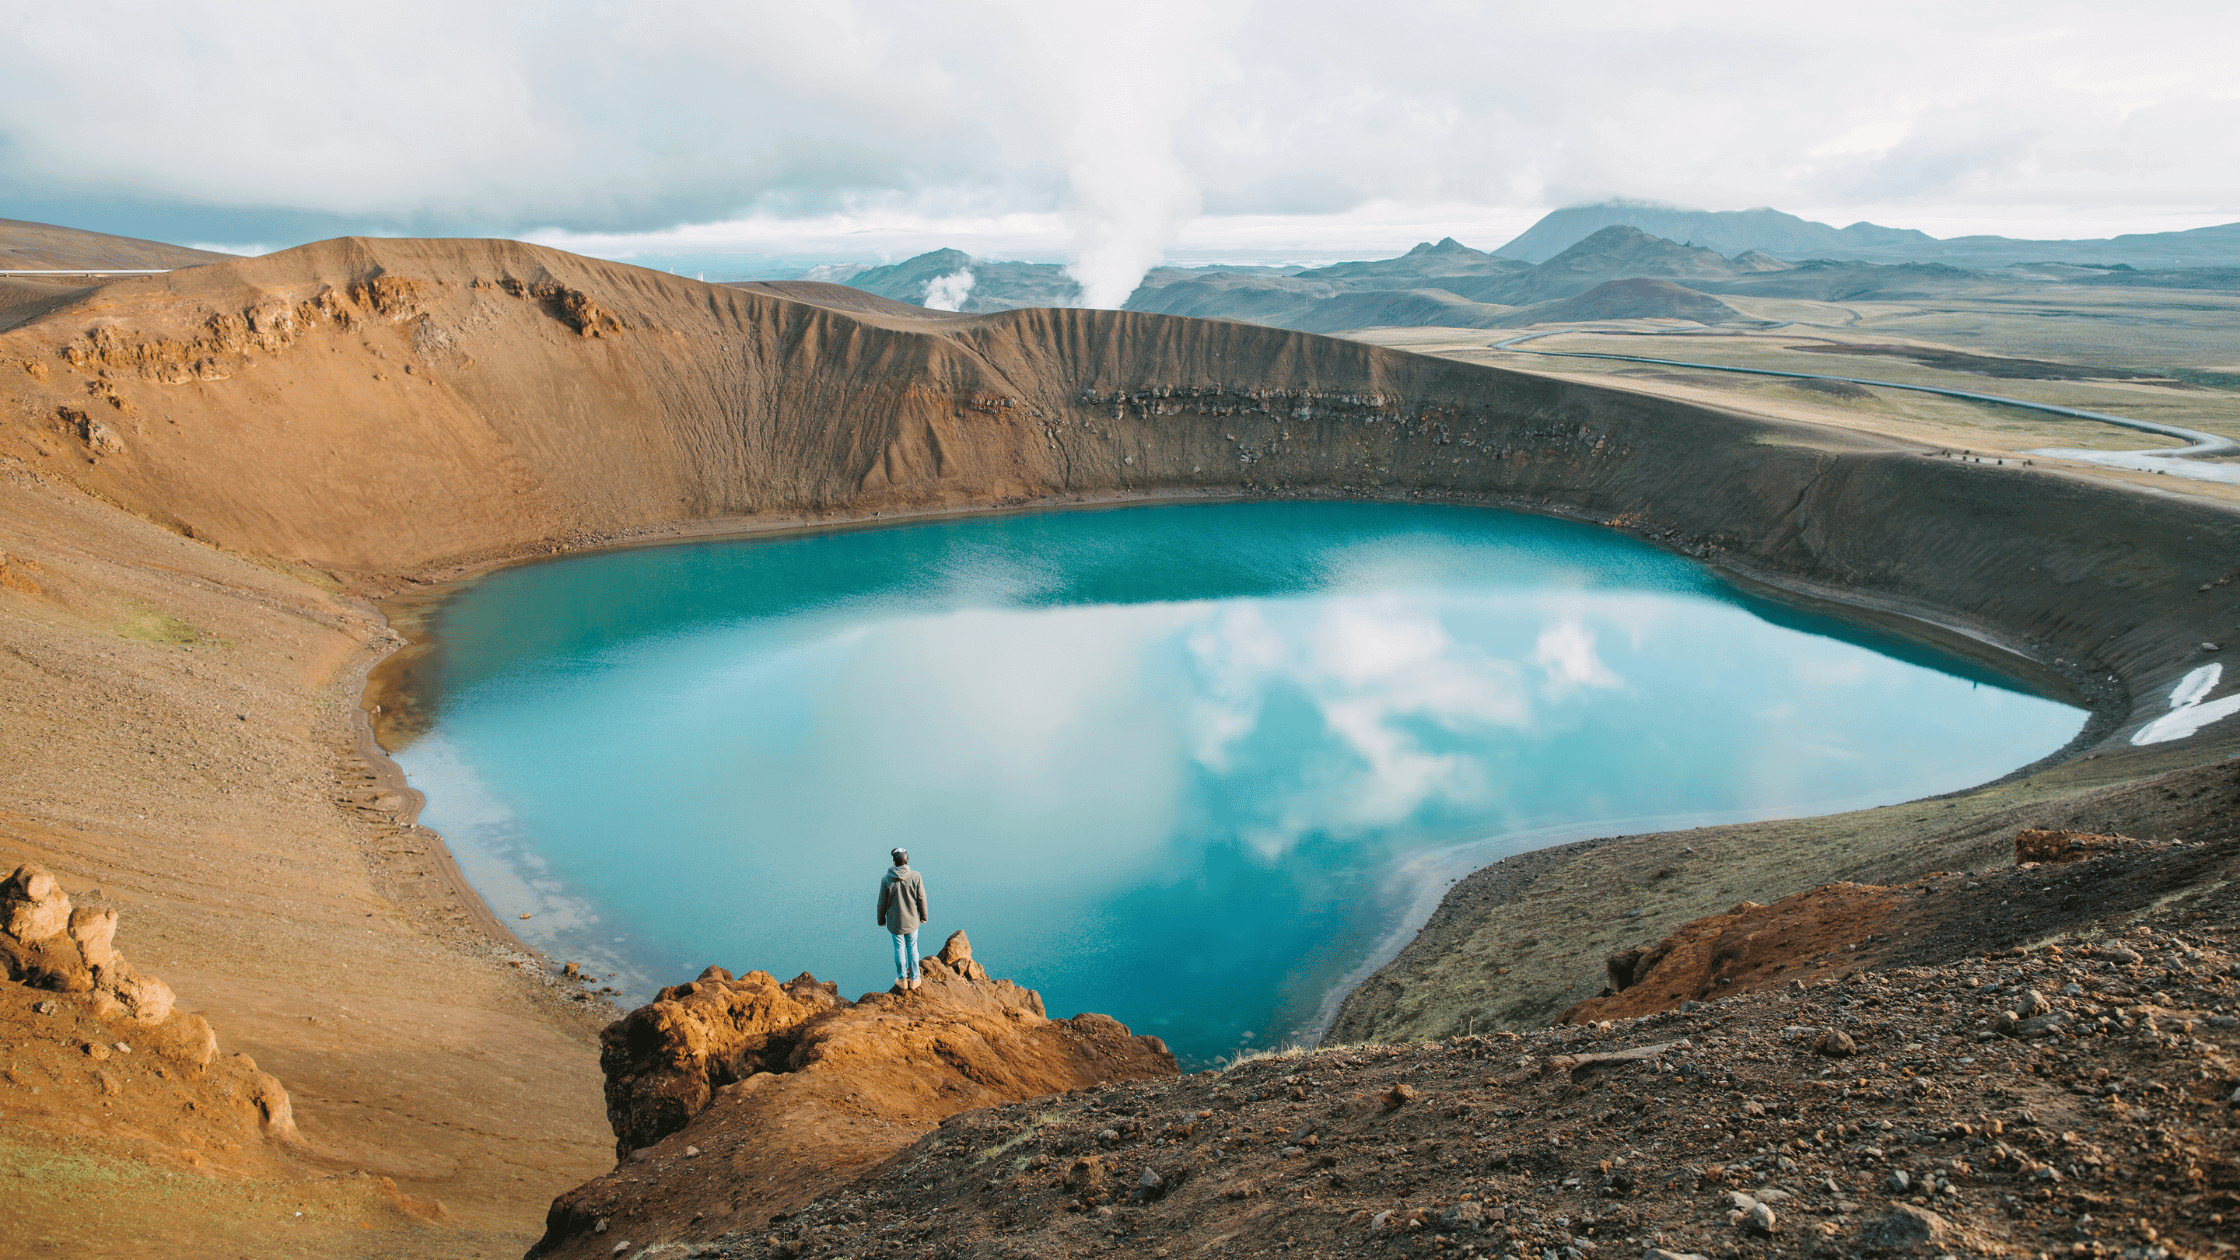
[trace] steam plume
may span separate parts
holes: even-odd
[[[1207,71],[1203,50],[1218,44],[1219,28],[1234,24],[1241,11],[1234,4],[1140,0],[1122,19],[1101,19],[1069,40],[1079,55],[1066,61],[1071,112],[1062,140],[1067,161],[1067,213],[1073,229],[1067,272],[1081,287],[1081,306],[1120,308],[1202,205],[1200,189],[1177,150],[1178,130],[1203,92]]]
[[[968,266],[929,281],[921,305],[927,309],[959,312],[977,278]]]

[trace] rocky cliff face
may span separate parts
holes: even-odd
[[[849,1179],[959,1112],[1116,1082],[1172,1077],[1178,1068],[1163,1043],[1097,1014],[1049,1020],[1037,993],[987,975],[960,930],[923,967],[922,988],[865,995],[852,1003],[806,974],[782,984],[759,970],[737,978],[713,966],[690,984],[672,987],[606,1029],[601,1038],[607,1102],[620,1161],[615,1171],[556,1198],[534,1256],[607,1255],[625,1238],[702,1238],[788,1213]]]

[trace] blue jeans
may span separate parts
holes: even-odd
[[[895,961],[898,979],[913,980],[918,978],[917,930],[906,933],[893,934]]]

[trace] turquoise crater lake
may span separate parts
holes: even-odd
[[[887,849],[908,847],[930,890],[925,952],[962,927],[991,971],[1040,990],[1054,1016],[1098,1010],[1165,1039],[1188,1064],[1317,1033],[1346,987],[1399,946],[1454,877],[1507,854],[1586,836],[1835,811],[1947,792],[1995,777],[2063,746],[2085,715],[1927,650],[1744,597],[1701,566],[1606,529],[1492,510],[1338,503],[1259,503],[1000,516],[597,554],[503,571],[469,587],[440,610],[434,727],[397,755],[470,880],[502,918],[556,959],[585,961],[635,1002],[710,965],[837,979],[848,995],[888,986],[890,939],[872,920]]]

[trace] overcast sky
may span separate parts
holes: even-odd
[[[10,47],[0,78],[0,214],[183,242],[273,248],[343,233],[524,236],[610,256],[716,253],[881,259],[951,244],[985,255],[1072,259],[1117,275],[1166,257],[1364,257],[1446,234],[1491,249],[1555,206],[1621,195],[1716,210],[1768,205],[1842,225],[1862,218],[1947,235],[2092,236],[2240,221],[2240,5],[2221,3],[1640,3],[1032,2],[889,0],[319,4],[0,0]]]

